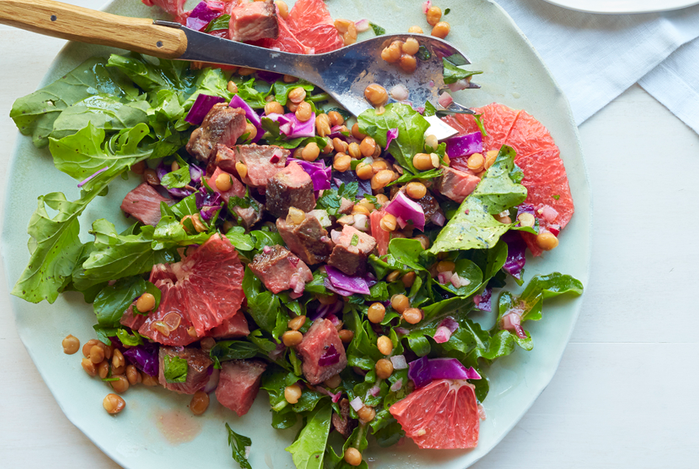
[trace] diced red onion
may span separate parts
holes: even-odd
[[[341,236],[341,231],[335,230],[331,230],[331,239],[333,243],[337,244]]]
[[[408,335],[410,331],[408,329],[401,327],[398,327],[394,328],[395,332],[400,335]]]
[[[213,392],[216,388],[219,382],[220,373],[220,369],[214,368],[210,376],[208,381],[202,390],[203,392],[208,393]]]
[[[403,379],[401,378],[391,385],[390,390],[390,391],[395,392],[399,391],[402,387],[403,383]]]
[[[358,33],[364,32],[368,30],[370,26],[369,21],[368,19],[362,19],[360,20],[355,22],[355,27]]]
[[[310,119],[304,122],[299,121],[294,113],[289,113],[285,114],[271,114],[264,116],[280,124],[280,131],[289,138],[310,137],[315,137],[315,113],[312,113]]]
[[[453,100],[452,96],[447,92],[443,92],[438,98],[438,102],[442,107],[446,108],[450,105],[452,104]]]
[[[223,97],[207,95],[200,92],[184,120],[193,125],[201,125],[205,117],[211,110],[214,105],[225,101]]]
[[[368,394],[374,397],[378,396],[380,393],[380,388],[378,385],[374,385],[373,387],[369,389]]]
[[[439,326],[441,327],[438,327],[433,338],[436,343],[445,343],[450,339],[451,335],[451,331],[447,328],[443,326]]]
[[[551,224],[553,225],[549,225],[547,228],[553,235],[557,237],[560,233],[561,229],[560,225],[556,224]]]
[[[358,396],[356,397],[350,401],[350,406],[357,412],[364,407],[364,405],[360,397]]]
[[[365,279],[357,276],[353,277],[346,275],[334,267],[328,265],[326,267],[326,271],[331,284],[335,287],[349,292],[361,294],[370,294],[369,288]]]
[[[521,316],[515,312],[503,315],[501,328],[508,331],[513,332],[520,338],[525,339],[526,335],[521,325]]]
[[[439,226],[444,226],[444,225],[446,221],[445,215],[444,215],[441,211],[441,210],[434,213],[430,220],[436,225]]]
[[[398,192],[394,199],[385,207],[385,211],[395,216],[404,220],[404,222],[411,221],[413,222],[414,227],[422,231],[424,230],[425,220],[424,212],[421,206],[416,202],[407,197],[403,192]]]
[[[482,311],[491,312],[492,308],[491,304],[492,288],[490,287],[486,287],[481,294],[475,295],[473,300],[476,307],[477,308]]]
[[[463,279],[459,277],[458,273],[454,272],[450,280],[451,284],[457,289],[463,286],[468,286],[471,282],[467,278],[463,278]]]
[[[269,254],[271,251],[272,250],[271,247],[266,245],[266,246],[263,247],[263,251],[265,254]]]
[[[108,169],[108,166],[97,171],[82,181],[78,183],[77,188],[81,188],[88,182],[95,177]]]
[[[470,87],[470,81],[467,79],[460,79],[454,83],[448,84],[448,86],[451,92],[454,92],[466,89]]]
[[[440,272],[438,275],[438,281],[439,283],[444,285],[449,283],[454,273],[450,271],[443,271],[445,272]]]
[[[426,15],[428,11],[431,6],[431,0],[426,0],[423,4],[423,14],[425,14]]]
[[[408,365],[406,359],[404,355],[396,355],[396,356],[389,357],[391,361],[395,370],[400,370],[408,368]]]
[[[455,136],[445,140],[446,145],[446,154],[451,158],[467,157],[475,153],[479,153],[483,152],[483,138],[481,132],[479,131],[464,135]]]
[[[355,214],[354,217],[354,222],[352,226],[358,230],[365,232],[369,231],[369,219],[366,215],[362,214]]]
[[[547,223],[554,223],[558,216],[558,212],[552,207],[545,205],[538,210],[537,209],[538,214],[542,216]]]

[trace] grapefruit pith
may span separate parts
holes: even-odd
[[[404,399],[391,406],[389,411],[398,422],[406,433],[420,448],[437,449],[459,449],[474,448],[478,442],[480,418],[478,407],[473,385],[464,380],[449,380],[444,379],[434,381],[422,388],[411,393]]]

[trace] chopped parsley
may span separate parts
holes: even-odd
[[[560,199],[560,195],[554,194],[556,195],[551,196],[556,200],[559,200]]]
[[[480,130],[483,137],[487,137],[487,133],[484,126],[482,118],[482,114],[475,114],[473,116],[476,124]]]
[[[373,30],[376,36],[383,35],[386,33],[386,30],[382,27],[373,23],[370,22],[369,24]]]
[[[449,14],[451,10],[450,8],[446,8],[444,12],[444,14],[445,16]]]
[[[239,434],[233,431],[227,422],[225,425],[229,433],[228,444],[231,446],[233,459],[244,469],[252,469],[252,468],[246,457],[246,447],[250,447],[252,443],[250,438]]]
[[[359,238],[357,234],[356,233],[352,236],[350,244],[352,246],[357,246],[359,241]]]

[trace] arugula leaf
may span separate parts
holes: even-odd
[[[279,296],[276,295],[266,290],[262,291],[262,283],[253,273],[248,267],[246,267],[242,285],[248,304],[248,312],[253,318],[256,324],[265,331],[271,333],[276,340],[285,331],[288,320],[288,316],[282,310]]]
[[[249,342],[240,340],[229,340],[225,341],[218,341],[209,353],[217,368],[220,368],[220,361],[238,360],[247,359],[255,357],[260,351],[259,347]]]
[[[178,246],[187,246],[195,244],[201,245],[209,239],[212,233],[208,232],[204,232],[198,233],[194,231],[195,234],[190,234],[179,220],[169,215],[162,217],[155,228],[152,238],[151,248],[156,251],[172,248]]]
[[[398,128],[398,137],[392,141],[387,150],[400,165],[412,173],[417,173],[411,161],[414,155],[424,150],[424,133],[430,126],[429,122],[409,105],[394,103],[386,105],[383,114],[378,114],[374,108],[362,112],[358,118],[359,129],[363,133],[373,136],[381,147],[385,147],[387,140],[386,134],[391,129]]]
[[[479,74],[484,73],[481,71],[468,71],[460,68],[450,62],[445,58],[443,58],[443,68],[444,84],[451,84],[455,83],[460,80]]]
[[[123,102],[120,98],[109,95],[95,95],[86,98],[65,109],[55,120],[50,137],[58,139],[74,134],[90,124],[97,128],[110,131],[116,131],[131,128],[140,123],[148,123],[148,113],[150,106],[147,102],[140,100]]]
[[[264,227],[260,230],[255,230],[250,232],[250,234],[253,238],[255,242],[255,250],[260,251],[266,246],[272,246],[279,245],[284,246],[285,244],[281,236],[278,232],[274,232],[270,231],[267,227]]]
[[[138,276],[119,279],[112,285],[108,285],[102,289],[95,299],[93,306],[99,325],[103,327],[120,327],[119,321],[132,302],[146,291],[146,282],[142,277]]]
[[[510,225],[499,223],[492,215],[523,202],[526,198],[527,192],[525,187],[512,181],[509,173],[514,166],[515,152],[507,146],[503,146],[495,162],[488,171],[474,191],[465,199],[453,217],[439,234],[429,252],[435,254],[446,251],[477,249],[488,249],[496,245],[501,235],[510,229]]]
[[[100,283],[149,272],[153,265],[160,263],[171,263],[175,261],[175,253],[167,250],[153,251],[152,247],[154,230],[153,226],[143,226],[138,234],[124,235],[117,233],[113,224],[105,219],[100,219],[93,223],[92,232],[95,236],[94,247],[87,259],[83,264],[84,274],[79,278],[73,278],[75,286],[81,290]]]
[[[185,62],[158,59],[158,65],[151,62],[135,52],[124,56],[112,54],[107,62],[107,66],[117,68],[134,82],[138,86],[146,92],[156,92],[161,89],[166,88],[181,90],[185,88],[188,84],[184,76],[184,72],[189,68],[189,64]]]
[[[138,92],[129,81],[105,68],[106,60],[102,58],[90,58],[72,71],[66,75],[43,88],[16,100],[9,115],[23,135],[31,136],[35,146],[40,148],[48,144],[48,137],[53,130],[55,121],[63,111],[74,104],[97,94],[106,94],[121,98],[125,97],[134,98]]]
[[[267,103],[265,99],[272,91],[272,87],[263,92],[256,88],[256,82],[255,78],[251,78],[248,80],[243,82],[237,83],[238,90],[237,94],[241,98],[254,109],[264,108]]]
[[[191,183],[191,177],[189,169],[189,165],[185,164],[176,170],[168,173],[161,179],[161,185],[168,189],[182,188]]]
[[[437,110],[435,106],[428,100],[427,100],[425,104],[425,110],[423,114],[423,115],[427,117],[430,116],[435,116]]]
[[[371,27],[373,31],[376,36],[384,35],[386,32],[385,28],[370,22],[369,24]]]
[[[234,226],[226,233],[226,237],[230,240],[234,247],[239,251],[244,251],[246,252],[251,251],[255,248],[255,244],[253,239],[251,235],[245,233],[245,228],[241,226]]]
[[[59,139],[50,138],[49,148],[54,160],[55,166],[61,171],[78,180],[84,179],[107,167],[111,173],[120,173],[128,169],[134,164],[150,157],[153,152],[153,146],[139,147],[140,142],[150,133],[148,125],[141,123],[130,129],[126,129],[116,136],[105,140],[105,131],[96,127],[89,122],[87,127],[72,135]],[[94,177],[82,187],[86,191],[90,191],[96,182]],[[111,151],[115,146],[118,151]]]
[[[405,265],[415,270],[427,270],[419,261],[420,253],[425,252],[419,240],[404,238],[393,238],[389,243],[388,251],[393,257],[397,263]]]
[[[323,465],[324,454],[329,433],[332,413],[332,409],[331,404],[327,403],[318,407],[309,415],[307,423],[293,444],[286,448],[286,451],[290,452],[295,465],[297,469],[321,469]]]
[[[163,361],[163,371],[165,379],[169,383],[182,383],[186,382],[188,371],[188,363],[186,359],[180,358],[175,356],[165,355]]]
[[[141,335],[137,332],[133,330],[133,334],[130,334],[129,331],[123,328],[118,328],[116,331],[116,335],[119,339],[123,345],[131,347],[141,345],[143,344],[143,340]]]
[[[227,422],[225,426],[229,434],[228,439],[228,443],[232,450],[232,458],[244,469],[253,469],[245,456],[246,452],[246,447],[250,447],[252,443],[251,439],[237,433],[232,430]]]
[[[204,32],[209,32],[219,30],[225,30],[229,29],[229,25],[231,17],[229,14],[223,14],[212,20],[209,23],[204,30]]]

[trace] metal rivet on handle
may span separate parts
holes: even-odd
[[[158,48],[163,47],[163,43],[162,41],[158,41],[157,40],[156,45]]]
[[[55,15],[51,15],[50,19],[53,23],[54,22],[57,20],[57,16]]]

